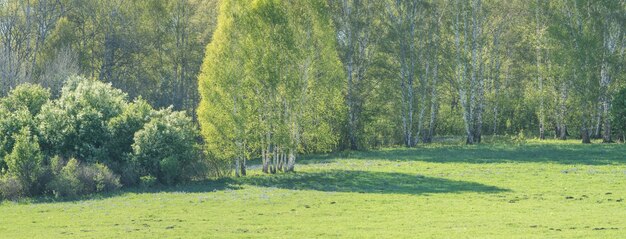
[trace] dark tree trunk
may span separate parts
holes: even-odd
[[[611,134],[610,127],[609,129],[605,129],[604,131],[603,138],[603,143],[613,143],[612,137]]]
[[[603,139],[603,143],[612,143],[612,137],[611,124],[611,120],[609,116],[608,118],[609,112],[609,107],[605,105],[604,108],[605,113],[604,124],[604,128]]]
[[[566,125],[562,125],[559,129],[559,139],[562,140],[567,140],[567,127]]]
[[[240,167],[241,176],[246,176],[247,174],[247,170],[246,161],[245,157],[243,157],[241,162]]]
[[[583,126],[583,128],[581,130],[582,143],[585,144],[590,144],[591,142],[591,140],[587,126]]]

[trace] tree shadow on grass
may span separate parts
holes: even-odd
[[[396,161],[417,161],[439,163],[468,163],[477,164],[500,163],[545,163],[595,165],[621,165],[626,164],[626,158],[623,154],[623,145],[611,144],[578,145],[574,144],[566,145],[552,145],[548,144],[526,145],[485,144],[470,146],[424,146],[408,149],[389,149],[377,151],[359,152],[346,152],[342,153],[307,157],[298,163],[307,164],[330,163],[343,159],[381,160]]]
[[[386,194],[403,194],[414,195],[438,193],[460,193],[464,192],[495,193],[509,191],[509,190],[473,182],[460,181],[456,181],[445,179],[398,173],[355,171],[331,170],[330,171],[316,172],[312,173],[304,172],[267,176],[258,176],[254,177],[237,179],[237,183],[244,185],[249,185],[265,187],[271,187],[294,190],[310,190],[328,192],[346,192],[363,193]]]

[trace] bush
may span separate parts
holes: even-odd
[[[231,176],[232,172],[232,161],[230,160],[224,159],[220,157],[210,156],[209,152],[205,152],[203,157],[207,160],[201,161],[204,163],[204,167],[203,167],[208,174],[207,176],[214,178],[221,178]]]
[[[142,175],[150,175],[156,177],[158,181],[164,184],[173,184],[192,177],[185,168],[186,168],[198,159],[197,142],[199,134],[191,119],[182,112],[173,112],[168,109],[158,113],[159,116],[155,117],[141,130],[135,134],[133,147],[133,159],[140,168]]]
[[[125,162],[127,162],[124,166],[119,169],[120,181],[123,186],[130,186],[137,185],[140,181],[140,172],[139,167],[136,163],[136,162],[132,160],[132,155],[128,155],[125,160]]]
[[[97,164],[90,165],[82,168],[82,172],[79,175],[79,180],[83,183],[86,193],[107,192],[113,191],[118,189],[121,187],[120,180],[119,176],[115,175],[108,167],[102,164],[97,163]]]
[[[78,178],[78,170],[79,165],[77,160],[72,159],[58,171],[54,171],[55,178],[47,186],[48,190],[52,192],[56,197],[74,197],[82,193],[82,187],[80,182]]]
[[[22,188],[30,194],[34,194],[37,193],[37,183],[44,172],[43,161],[43,155],[40,150],[37,138],[33,136],[28,128],[23,128],[20,133],[14,136],[15,145],[10,155],[6,159],[6,163],[8,167],[7,171],[9,176],[15,177],[22,184]]]
[[[3,159],[11,153],[15,143],[14,135],[20,134],[21,130],[25,128],[31,129],[34,125],[32,117],[29,111],[24,108],[19,109],[14,111],[10,111],[4,107],[0,107],[0,169],[6,169],[6,165],[3,163]]]
[[[107,141],[106,147],[108,150],[108,159],[105,163],[116,172],[121,173],[123,169],[129,166],[127,160],[132,152],[132,145],[134,141],[134,137],[135,133],[142,129],[146,123],[148,123],[154,110],[145,100],[139,99],[134,102],[129,104],[121,114],[115,117],[108,122],[107,129],[111,139]]]
[[[25,195],[24,189],[20,181],[15,177],[7,175],[2,175],[4,176],[0,176],[0,200],[3,199],[12,200],[16,200],[20,198]]]
[[[127,103],[127,94],[118,89],[112,87],[112,85],[95,80],[91,80],[80,77],[71,77],[64,86],[62,90],[62,94],[58,101],[61,105],[70,110],[75,110],[79,111],[85,108],[91,108],[97,110],[106,121],[122,113]]]
[[[50,94],[49,90],[45,89],[39,85],[27,84],[23,84],[18,86],[10,92],[8,96],[1,101],[2,106],[10,111],[15,111],[25,109],[29,111],[31,115],[37,115],[44,104],[48,102],[50,98]]]
[[[126,94],[104,83],[79,77],[73,77],[67,80],[60,97],[51,101],[49,92],[37,85],[24,85],[17,88],[6,99],[0,99],[0,197],[13,199],[22,196],[30,196],[52,193],[57,197],[66,196],[71,197],[100,192],[117,190],[121,185],[134,185],[153,178],[151,183],[172,184],[198,176],[207,176],[208,162],[200,160],[198,140],[199,134],[191,119],[182,112],[174,112],[170,109],[155,111],[146,101],[139,99],[132,103],[128,103]],[[45,158],[53,155],[60,155],[50,158],[49,162],[44,162]],[[68,162],[63,159],[72,158]]]
[[[75,142],[77,136],[75,126],[75,119],[72,115],[68,114],[66,110],[60,107],[54,102],[49,102],[42,107],[41,112],[37,115],[35,120],[37,125],[37,129],[41,136],[41,145],[45,152],[50,155],[69,155],[73,151]]]
[[[519,131],[517,135],[512,137],[513,142],[519,145],[526,144],[527,140],[523,129]]]
[[[70,78],[64,87],[60,98],[43,106],[41,112],[37,117],[38,127],[41,134],[43,143],[50,153],[70,157],[74,156],[89,162],[107,161],[107,149],[105,145],[109,138],[107,126],[107,122],[122,113],[127,105],[126,94],[108,84],[78,77]]]
[[[57,197],[73,197],[101,192],[108,192],[116,190],[121,187],[119,177],[109,170],[105,165],[99,164],[91,164],[83,165],[75,159],[71,159],[62,167],[60,171],[58,169],[63,163],[58,158],[54,159],[55,163],[51,163],[55,177],[48,185],[48,189]]]
[[[39,113],[43,105],[49,101],[50,96],[50,92],[39,85],[27,84],[23,84],[18,86],[10,92],[6,98],[0,99],[0,171],[7,168],[4,158],[10,154],[14,146],[15,142],[13,136],[20,133],[23,128],[33,129],[34,125],[33,116]],[[32,132],[34,135],[38,132]]]
[[[148,188],[153,187],[157,185],[157,180],[155,177],[151,176],[147,175],[149,176],[142,176],[140,179],[140,183],[141,187],[146,188]]]

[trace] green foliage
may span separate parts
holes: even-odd
[[[158,183],[158,182],[157,178],[153,177],[154,176],[146,175],[148,176],[144,176],[140,177],[140,186],[144,188],[148,188],[156,186]]]
[[[10,111],[4,107],[0,107],[0,170],[4,168],[3,163],[5,157],[11,153],[15,143],[14,135],[19,134],[22,129],[26,128],[30,130],[34,125],[33,121],[32,116],[29,111],[24,108],[19,109],[14,111]]]
[[[32,135],[31,131],[27,128],[23,128],[19,133],[14,135],[15,144],[11,153],[6,158],[6,163],[8,167],[7,174],[16,178],[21,183],[24,190],[30,194],[36,193],[37,186],[36,184],[44,172],[44,167],[43,163],[44,157],[40,149],[37,137]]]
[[[177,157],[170,157],[172,156],[161,159],[159,163],[159,169],[158,175],[161,175],[158,178],[160,181],[166,184],[173,184],[180,181],[181,178],[183,178],[182,173],[183,175],[183,169],[180,161]]]
[[[23,84],[18,86],[13,90],[9,94],[6,98],[0,100],[0,105],[4,106],[4,108],[10,111],[18,111],[24,109],[28,110],[33,116],[38,114],[44,104],[48,102],[51,96],[49,90],[45,89],[39,85],[27,84]]]
[[[128,105],[121,114],[111,119],[107,124],[107,128],[109,139],[106,143],[106,147],[108,150],[108,157],[106,162],[110,167],[115,168],[115,171],[119,172],[121,168],[127,167],[129,163],[128,160],[132,151],[132,145],[134,141],[134,135],[143,128],[145,124],[149,122],[154,110],[144,99],[139,99],[134,102],[129,104]]]
[[[107,151],[106,144],[110,138],[107,122],[122,113],[126,107],[126,94],[108,84],[79,77],[73,77],[67,81],[60,98],[50,102],[43,106],[41,113],[37,116],[38,128],[42,137],[42,143],[50,154],[61,155],[68,157],[76,157],[91,162],[106,161]]]
[[[202,145],[203,148],[199,150],[202,154],[202,158],[205,160],[201,160],[196,168],[204,168],[206,176],[210,178],[224,178],[232,175],[232,158],[224,158],[216,156],[211,155],[211,153],[207,150],[206,145]]]
[[[162,184],[174,184],[192,177],[186,173],[186,167],[198,160],[198,146],[197,142],[199,134],[191,119],[182,112],[173,112],[169,109],[158,112],[158,116],[154,117],[139,131],[135,134],[133,147],[133,159],[137,164],[143,176],[148,175],[156,177]]]
[[[71,159],[65,165],[61,167],[60,171],[54,171],[55,179],[47,185],[47,189],[52,192],[55,196],[74,197],[81,194],[83,192],[83,188],[78,178],[79,168],[79,162],[75,159]]]
[[[328,9],[325,1],[309,1],[305,3],[297,3],[289,1],[257,0],[249,4],[237,1],[222,1],[216,31],[212,42],[208,45],[199,80],[199,89],[201,97],[198,115],[208,154],[222,161],[232,160],[237,162],[254,157],[260,157],[263,151],[280,148],[294,153],[328,151],[337,147],[343,112],[343,104],[340,63],[335,48],[335,37],[330,18],[326,13]]]
[[[527,141],[523,128],[522,131],[521,129],[517,135],[512,137],[513,142],[514,142],[519,145],[527,144],[526,143]]]
[[[624,137],[624,134],[626,134],[626,88],[619,90],[619,92],[614,98],[611,111],[611,115],[613,119],[614,126],[618,132],[622,134],[621,137]],[[621,140],[626,140],[625,138]]]
[[[79,77],[73,77],[67,80],[59,99],[48,101],[49,94],[39,87],[27,85],[18,87],[9,97],[1,100],[0,111],[0,172],[6,171],[3,181],[7,191],[3,197],[12,198],[23,195],[41,195],[49,192],[59,197],[66,196],[71,197],[119,189],[122,183],[127,186],[136,185],[142,175],[152,175],[164,184],[172,184],[195,177],[205,177],[209,169],[206,162],[201,160],[198,143],[199,134],[190,117],[186,116],[184,112],[172,112],[171,109],[156,111],[144,100],[140,98],[131,103],[126,102],[126,94],[108,84]],[[20,187],[14,187],[14,180],[19,180]],[[49,163],[44,163],[45,155],[50,157]],[[34,119],[30,112],[39,112]],[[67,164],[62,158],[72,158]],[[18,100],[18,103],[6,103]]]
[[[26,195],[27,193],[23,186],[22,182],[16,177],[11,175],[0,175],[0,200],[4,199],[9,200],[16,200]]]
[[[195,109],[198,99],[194,84],[203,58],[203,50],[210,40],[214,28],[218,0],[196,0],[174,1],[167,0],[102,2],[93,0],[85,1],[39,1],[3,0],[0,4],[0,17],[11,19],[0,45],[4,49],[1,55],[0,96],[5,96],[8,90],[23,82],[39,83],[43,86],[51,88],[53,95],[57,96],[61,85],[68,75],[80,73],[108,82],[129,93],[133,98],[142,96],[155,106],[162,107],[172,105],[178,110],[188,109],[189,113]],[[146,83],[154,87],[145,87]]]
[[[108,192],[116,190],[121,187],[119,176],[117,176],[104,165],[100,164],[91,164],[87,165],[81,164],[77,159],[70,159],[63,167],[63,163],[58,157],[54,160],[53,167],[54,180],[47,184],[47,188],[57,197],[73,197],[102,192]]]

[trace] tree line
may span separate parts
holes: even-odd
[[[142,1],[0,0],[0,69],[1,95],[5,95],[21,83],[36,83],[50,89],[51,98],[58,98],[67,76],[78,74],[106,82],[128,93],[130,100],[139,97],[158,108],[172,105],[174,109],[187,111],[201,128],[207,157],[233,162],[236,175],[246,175],[246,160],[261,157],[263,172],[293,171],[297,154],[347,149],[359,150],[402,145],[410,147],[435,141],[442,136],[463,135],[467,144],[481,143],[484,135],[510,135],[527,134],[538,138],[579,139],[586,144],[595,138],[608,142],[623,139],[624,129],[618,92],[625,87],[626,2],[622,0],[534,0],[530,1],[476,0],[316,0],[312,1],[278,0],[257,0],[245,2],[230,0],[156,0]]]
[[[51,89],[52,96],[58,97],[64,81],[70,76],[77,74],[107,82],[129,94],[133,98],[141,96],[157,107],[166,107],[171,105],[177,110],[186,110],[191,114],[198,104],[197,83],[197,74],[203,58],[203,49],[210,40],[214,28],[217,8],[217,0],[179,0],[173,1],[163,0],[133,1],[115,0],[111,1],[53,0],[2,0],[0,4],[0,96],[6,96],[11,89],[22,83],[35,83]]]
[[[210,152],[225,158],[234,158],[238,168],[244,168],[246,158],[262,157],[264,163],[276,157],[290,162],[294,152],[341,149],[357,150],[394,145],[412,146],[432,142],[437,135],[465,135],[467,144],[480,143],[483,135],[516,135],[525,132],[541,139],[549,137],[564,139],[571,137],[590,143],[592,138],[601,138],[607,143],[624,134],[612,131],[615,117],[611,112],[613,98],[624,85],[624,51],[626,47],[626,2],[618,0],[601,2],[576,0],[546,1],[490,1],[484,0],[458,1],[402,1],[336,0],[311,2],[261,0],[248,3],[222,1],[214,41],[209,44],[199,79],[202,99],[198,117]],[[337,104],[319,107],[320,102],[342,102]],[[330,139],[321,142],[314,137]],[[327,94],[330,88],[338,93]]]
[[[483,134],[495,135],[514,134],[524,131],[543,139],[550,136],[565,139],[570,136],[589,142],[590,138],[603,138],[604,142],[613,142],[611,107],[613,97],[624,85],[624,64],[626,5],[625,1],[545,1],[541,0],[529,1],[388,1],[331,1],[335,19],[338,47],[347,79],[348,137],[347,144],[354,149],[391,144],[412,145],[431,142],[434,135],[466,135],[467,144],[479,143]],[[385,107],[385,102],[394,102],[389,108]]]

